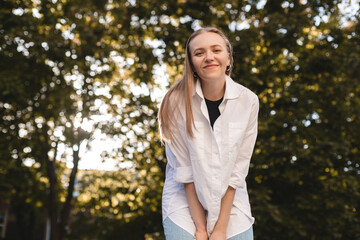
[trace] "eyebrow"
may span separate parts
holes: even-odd
[[[222,47],[222,46],[218,44],[214,44],[216,45],[211,45],[210,48],[219,47],[223,48]],[[204,48],[196,48],[193,52],[193,53],[197,51],[198,50],[204,50]]]

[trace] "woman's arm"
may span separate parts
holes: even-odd
[[[187,198],[189,205],[191,215],[196,227],[196,232],[195,234],[196,240],[207,240],[208,238],[206,227],[206,221],[205,212],[203,207],[198,199],[193,181],[192,183],[185,183],[184,186]]]
[[[229,185],[235,189],[239,188],[243,188],[245,185],[245,180],[249,170],[250,162],[254,148],[257,136],[258,115],[259,107],[259,102],[258,98],[253,98],[252,109],[249,119],[249,122],[241,144],[236,157],[236,161],[231,174]]]
[[[229,220],[231,210],[235,194],[235,189],[229,186],[223,198],[222,197],[221,205],[220,214],[213,231],[210,237],[210,240],[225,240],[226,238],[226,232]]]

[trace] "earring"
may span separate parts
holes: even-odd
[[[231,68],[231,64],[229,64],[226,68],[225,74],[226,72],[228,74],[229,73]]]
[[[198,72],[194,72],[193,75],[194,79],[198,79],[199,77],[197,73]]]

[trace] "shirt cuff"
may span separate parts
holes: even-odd
[[[193,182],[193,178],[192,167],[190,166],[186,167],[179,167],[175,168],[175,181],[177,182],[184,183],[188,183]]]
[[[229,187],[230,186],[235,189],[239,188],[243,188],[245,185],[245,179],[242,174],[237,174],[237,176],[231,176],[229,183]]]

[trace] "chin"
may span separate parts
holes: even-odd
[[[212,74],[205,74],[201,77],[199,78],[206,80],[216,80],[224,78],[224,80],[226,76],[224,72],[224,74],[214,73]]]

